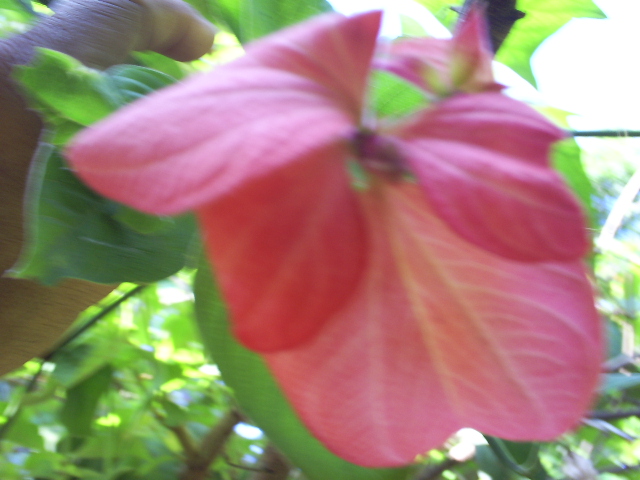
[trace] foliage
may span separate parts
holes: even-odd
[[[81,183],[65,165],[57,145],[64,145],[70,136],[121,107],[155,90],[173,83],[174,79],[158,71],[138,66],[116,66],[102,73],[86,68],[77,61],[58,52],[41,50],[32,66],[18,68],[16,74],[40,110],[44,112],[52,130],[51,145],[42,142],[35,159],[35,167],[30,179],[30,214],[42,220],[31,225],[29,246],[13,270],[13,275],[20,278],[38,278],[42,283],[53,284],[64,278],[81,278],[100,283],[115,283],[130,281],[146,283],[162,279],[180,270],[186,263],[189,247],[197,237],[192,216],[171,218],[146,215],[97,195]],[[127,261],[105,263],[104,259],[117,257]]]
[[[609,335],[608,369],[592,416],[583,427],[554,443],[518,444],[493,438],[475,448],[475,457],[457,462],[446,459],[458,447],[474,443],[462,434],[418,460],[416,468],[375,470],[350,465],[324,449],[296,419],[260,358],[235,342],[228,332],[223,305],[214,297],[200,293],[215,291],[208,269],[178,271],[186,264],[195,268],[200,246],[192,242],[195,230],[191,219],[147,216],[97,196],[81,184],[62,165],[58,150],[75,132],[135,98],[168,84],[189,70],[172,61],[148,53],[137,57],[141,65],[100,72],[90,71],[57,54],[42,51],[40,63],[26,68],[19,75],[52,128],[51,145],[40,148],[41,162],[33,180],[32,208],[38,221],[32,227],[30,247],[17,272],[51,283],[69,275],[104,282],[157,282],[123,300],[134,286],[126,283],[107,300],[84,313],[77,326],[90,325],[40,362],[34,361],[0,381],[0,406],[4,423],[0,430],[0,477],[7,480],[29,479],[175,479],[189,472],[210,450],[210,438],[238,407],[265,430],[266,437],[246,419],[225,440],[224,452],[208,465],[214,479],[252,479],[269,437],[294,463],[290,479],[428,479],[441,465],[448,468],[447,478],[476,478],[481,471],[496,480],[527,477],[535,480],[577,478],[570,468],[594,469],[607,478],[640,478],[637,459],[640,455],[638,411],[640,380],[633,331],[639,315],[640,277],[636,202],[621,228],[616,243],[598,251],[594,260],[602,313],[606,316]],[[556,165],[585,204],[593,202],[593,228],[600,229],[634,168],[627,158],[638,153],[631,140],[625,140],[628,151],[611,156],[610,141],[600,140],[598,146],[566,142],[556,150]],[[270,0],[200,0],[191,2],[209,18],[220,22],[243,43],[329,8],[324,1],[304,1]],[[601,16],[590,0],[519,2],[518,7],[530,16],[517,26],[501,50],[499,58],[533,83],[528,59],[540,42],[573,16]],[[7,34],[29,19],[31,5],[5,0],[0,6],[0,26]],[[453,19],[448,2],[420,0],[444,20]],[[109,248],[131,251],[131,264],[109,264]],[[380,85],[380,108],[404,108],[402,104],[385,104],[385,79]],[[588,163],[585,175],[579,156],[586,152]],[[204,60],[210,64],[220,61],[220,53]],[[75,81],[72,96],[66,82]],[[611,419],[605,412],[623,412]],[[196,322],[192,284],[196,294]]]

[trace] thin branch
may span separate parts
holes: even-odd
[[[615,138],[636,137],[640,137],[640,131],[620,130],[593,130],[589,131],[568,131],[569,134],[574,137],[610,137]]]
[[[246,471],[255,472],[261,472],[265,469],[255,467],[251,467],[244,465],[238,464],[231,461],[228,458],[224,453],[222,456],[223,457],[227,465],[231,466],[231,467]]]
[[[249,480],[286,480],[291,469],[291,465],[287,458],[272,444],[268,443],[264,450],[260,460],[260,468],[253,473]]]
[[[640,409],[633,409],[635,410],[619,411],[593,411],[589,413],[588,418],[592,419],[609,420],[614,420],[632,417],[640,417]]]
[[[606,473],[617,474],[635,470],[640,470],[640,464],[632,465],[628,465],[624,464],[626,465],[621,465],[616,467],[612,467],[598,470],[598,473]]]
[[[56,354],[94,325],[101,319],[120,305],[125,301],[142,290],[145,286],[138,286],[124,294],[109,305],[105,307],[97,314],[91,318],[84,324],[74,331],[45,355],[43,355],[37,372],[32,376],[23,393],[21,398],[15,403],[15,407],[9,412],[5,412],[8,418],[0,427],[0,439],[4,438],[20,414],[24,400],[26,395],[34,390],[38,380],[42,373],[45,363],[51,361]]]
[[[124,302],[144,289],[146,287],[139,285],[125,293],[109,305],[105,307],[97,314],[91,318],[81,326],[74,331],[53,349],[42,357],[45,362],[50,360],[60,351],[94,325],[108,314],[114,310]]]
[[[237,410],[231,408],[225,415],[205,436],[202,440],[200,447],[201,455],[203,459],[203,463],[210,465],[221,453],[227,440],[233,432],[236,425],[242,421],[242,417]]]

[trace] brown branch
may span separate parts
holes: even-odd
[[[187,430],[183,425],[173,427],[167,427],[176,437],[182,448],[184,452],[186,459],[187,464],[194,461],[199,458],[199,452],[191,436]]]
[[[237,410],[233,409],[228,411],[218,423],[212,427],[202,440],[195,455],[191,453],[191,456],[185,448],[186,457],[186,467],[180,477],[180,480],[205,480],[208,476],[210,467],[213,462],[222,452],[226,442],[233,432],[235,425],[241,421],[241,416]]]
[[[287,458],[275,448],[270,442],[265,448],[260,461],[260,468],[251,476],[249,480],[286,480],[291,469],[291,465]]]
[[[233,432],[234,427],[243,419],[237,410],[232,409],[206,434],[201,443],[200,450],[204,462],[209,466],[221,453],[227,440]]]

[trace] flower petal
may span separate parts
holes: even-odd
[[[503,87],[494,81],[492,66],[493,54],[490,47],[490,39],[484,13],[484,8],[479,7],[477,3],[472,6],[452,39],[451,62],[451,74],[453,83],[459,90],[469,93],[487,91],[500,91]]]
[[[589,283],[579,262],[530,264],[510,261],[469,244],[455,234],[430,209],[418,187],[407,183],[381,187],[377,194],[365,194],[363,201],[372,237],[367,272],[351,302],[333,317],[312,342],[295,349],[264,356],[290,401],[312,432],[332,451],[350,461],[372,467],[399,465],[412,461],[415,456],[438,446],[460,427],[469,427],[510,440],[549,440],[576,425],[589,404],[597,381],[601,355],[600,330]]]
[[[449,76],[451,45],[451,39],[440,39],[425,37],[417,38],[401,38],[380,49],[379,55],[375,58],[374,65],[377,69],[388,71],[432,93],[439,94],[444,92],[449,93],[452,87]]]
[[[204,230],[206,246],[225,300],[230,311],[235,334],[248,348],[262,352],[294,347],[310,339],[351,296],[364,271],[366,246],[362,214],[350,186],[345,164],[345,156],[340,144],[311,152],[302,159],[255,181],[244,184],[232,193],[200,209],[197,214]]]
[[[245,66],[259,66],[288,71],[298,76],[311,79],[324,87],[340,98],[339,103],[359,118],[363,103],[370,67],[382,16],[382,11],[371,11],[344,19],[339,15],[325,15],[274,34],[261,41],[250,45],[245,56],[238,60],[238,64]]]
[[[587,250],[586,226],[580,205],[558,174],[550,168],[548,160],[550,145],[563,137],[563,132],[526,105],[496,93],[455,96],[422,113],[418,118],[399,133],[405,139],[401,144],[402,152],[439,216],[468,241],[496,254],[522,261],[568,260],[581,258]]]
[[[230,193],[244,182],[267,175],[272,171],[341,136],[358,121],[368,66],[375,44],[380,17],[379,11],[348,18],[337,15],[328,15],[273,35],[254,45],[243,58],[150,96],[123,109],[111,117],[80,134],[68,150],[70,163],[83,179],[100,193],[146,212],[174,215]]]
[[[492,69],[493,55],[488,45],[489,39],[482,10],[473,5],[452,39],[439,39],[424,37],[399,39],[381,49],[374,63],[375,67],[393,73],[438,96],[445,97],[459,91],[466,92],[501,91],[504,87],[494,81]]]

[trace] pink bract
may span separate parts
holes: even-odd
[[[474,93],[492,91],[499,91],[504,87],[493,80],[492,65],[493,56],[489,48],[489,40],[480,8],[473,8],[468,13],[465,21],[461,23],[453,38],[449,40],[424,37],[418,38],[402,38],[381,49],[382,53],[375,63],[377,67],[390,71],[436,95],[445,96],[458,92]]]
[[[336,454],[361,465],[386,466],[411,462],[415,456],[439,445],[458,428],[467,427],[512,440],[549,440],[575,426],[589,405],[597,380],[601,351],[600,327],[581,259],[588,247],[583,215],[576,200],[549,164],[549,147],[564,134],[529,107],[498,93],[482,38],[482,18],[474,11],[453,41],[415,41],[408,47],[389,48],[382,64],[424,88],[433,101],[428,108],[388,124],[372,120],[365,101],[380,19],[379,11],[348,18],[330,14],[277,33],[249,46],[245,57],[137,102],[79,135],[67,152],[72,167],[98,192],[146,212],[168,215],[195,209],[205,237],[205,242],[239,341],[263,355],[292,404],[309,428]],[[364,182],[355,181],[353,167],[363,172]],[[433,89],[434,72],[440,85]]]

